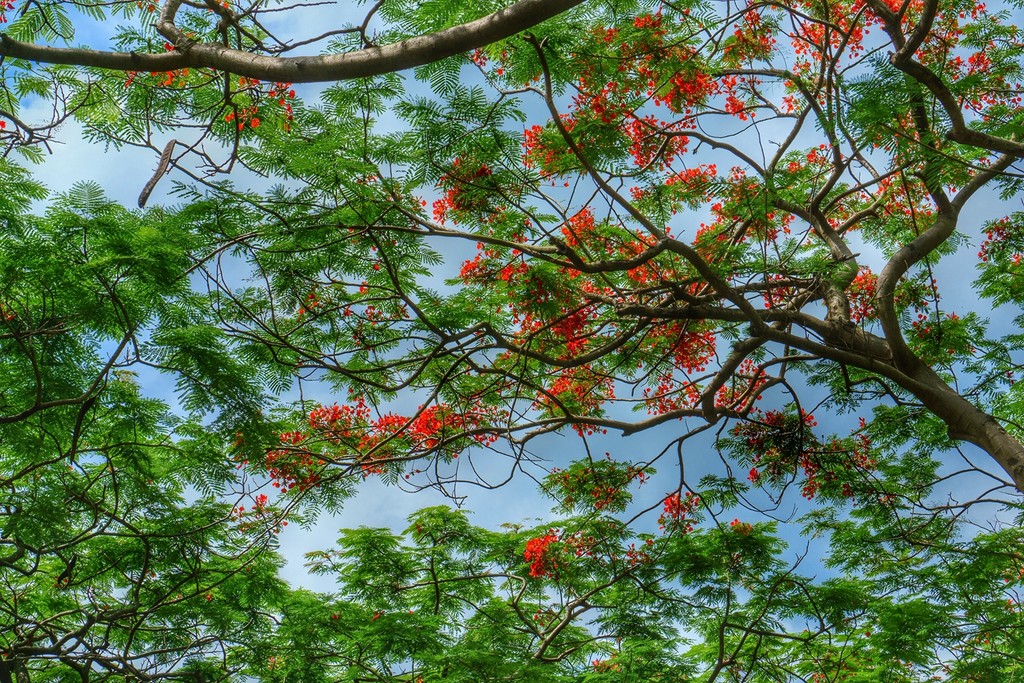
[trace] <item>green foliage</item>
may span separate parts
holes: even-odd
[[[0,61],[0,682],[150,680],[421,683],[503,681],[604,683],[695,680],[761,683],[1011,681],[1022,675],[1024,392],[1021,388],[1024,213],[991,218],[974,207],[1020,190],[1022,36],[1008,12],[959,0],[930,4],[796,2],[770,5],[607,0],[587,3],[490,45],[412,69],[332,84],[317,92],[196,66],[161,73]],[[276,57],[309,44],[269,34],[275,7],[180,3],[174,21],[188,38],[171,46],[153,24],[166,10],[145,3],[0,3],[4,38],[57,46],[92,37],[78,24],[117,16],[110,42],[125,53],[200,55],[214,45]],[[13,156],[37,162],[69,121],[91,142],[167,151],[178,205],[128,210],[87,179],[52,197]],[[427,506],[399,524],[340,529],[336,544],[306,553],[308,571],[335,584],[328,593],[286,583],[278,535],[341,511],[369,480],[398,489],[435,489],[461,506]],[[368,4],[369,17],[323,28],[329,53],[373,47],[478,20],[510,3],[391,0]],[[514,475],[515,493],[553,502],[546,516],[476,525],[467,485],[498,488]],[[269,180],[217,179],[238,166]],[[980,305],[962,295],[970,272]],[[129,185],[150,170],[126,170]]]

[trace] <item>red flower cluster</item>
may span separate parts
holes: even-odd
[[[567,410],[575,416],[582,417],[601,415],[601,406],[614,397],[613,381],[611,377],[596,373],[587,366],[574,367],[560,371],[547,392],[539,392],[532,406],[554,415],[562,414]],[[572,426],[580,435],[596,433],[597,429],[591,426],[577,424]]]
[[[309,431],[288,432],[281,435],[284,448],[266,454],[266,466],[275,486],[286,491],[294,487],[304,490],[319,483],[326,460],[357,463],[364,476],[384,473],[387,463],[408,457],[434,454],[456,459],[467,438],[485,446],[493,444],[499,436],[486,427],[499,417],[496,411],[480,406],[462,413],[445,403],[421,407],[415,416],[408,417],[390,413],[374,418],[364,397],[354,395],[348,405],[319,406],[311,411],[308,419]]]
[[[589,237],[591,237],[595,228],[595,219],[589,207],[585,207],[568,219],[565,226],[561,230],[567,245],[571,247],[578,247],[582,243],[586,243]]]
[[[472,259],[464,262],[460,270],[459,278],[466,284],[477,282],[487,284],[496,278],[510,284],[517,284],[529,271],[529,266],[521,252],[515,251],[510,258],[502,258],[499,252],[492,248],[485,248],[482,243],[477,243],[478,254]],[[447,216],[447,209],[444,209],[444,215]]]
[[[851,316],[851,321],[860,322],[874,318],[875,314],[874,299],[876,294],[878,277],[871,272],[870,268],[862,267],[848,289],[847,293],[850,300]]]
[[[834,437],[822,442],[815,437],[811,430],[817,424],[812,415],[804,412],[801,418],[792,413],[772,410],[761,414],[756,410],[751,412],[751,418],[760,415],[758,420],[734,426],[732,434],[743,439],[742,448],[754,464],[748,475],[748,480],[758,485],[767,480],[776,483],[787,481],[800,471],[805,478],[800,491],[805,498],[811,499],[824,489],[830,496],[851,498],[854,494],[851,473],[875,470],[877,464],[871,453],[871,442],[867,435],[859,431],[844,439]]]
[[[287,526],[288,522],[277,518],[276,514],[269,508],[269,497],[265,494],[258,494],[254,499],[253,507],[247,510],[245,506],[241,505],[234,507],[231,512],[231,517],[238,522],[237,529],[242,532],[255,528],[259,528],[269,522],[273,524],[273,532],[278,533],[282,527]]]
[[[700,402],[701,394],[700,388],[692,382],[686,382],[680,383],[674,373],[669,372],[657,375],[657,384],[653,387],[647,387],[643,390],[644,402],[649,415],[662,415],[669,412],[693,408]]]
[[[752,359],[745,359],[731,379],[731,383],[720,388],[716,394],[715,407],[729,408],[738,411],[742,411],[750,408],[753,401],[761,399],[760,390],[769,380],[768,376]]]
[[[699,166],[681,171],[668,177],[665,182],[665,186],[671,186],[679,184],[688,190],[702,187],[713,180],[717,174],[717,166],[714,164],[701,164]]]
[[[692,71],[688,73],[679,72],[673,75],[669,81],[670,86],[665,93],[654,97],[656,104],[664,103],[671,110],[678,113],[686,111],[703,104],[708,97],[719,92],[719,85],[709,74],[699,71]]]
[[[523,131],[523,153],[522,160],[524,167],[528,169],[537,168],[546,173],[555,173],[564,167],[567,163],[571,164],[572,156],[567,150],[563,149],[564,142],[560,140],[560,134],[555,130],[539,125],[535,125]]]
[[[548,553],[549,546],[559,540],[555,530],[550,530],[547,534],[541,537],[531,539],[527,542],[524,552],[524,560],[530,563],[529,575],[536,578],[553,577],[557,569],[557,563]]]
[[[319,483],[321,478],[320,471],[325,463],[302,445],[306,438],[303,433],[296,431],[281,434],[280,439],[286,447],[268,452],[265,459],[266,469],[274,487],[284,492],[296,488],[300,491],[305,491]]]
[[[743,13],[742,22],[736,25],[731,39],[726,42],[723,49],[723,56],[728,64],[737,65],[754,60],[769,57],[777,42],[771,27],[763,22],[759,10],[751,9]]]
[[[433,219],[444,225],[451,211],[462,213],[471,212],[481,212],[489,206],[488,192],[482,192],[490,186],[482,181],[493,175],[493,171],[485,164],[465,164],[461,158],[455,158],[451,171],[441,176],[438,185],[445,190],[445,196],[433,202]],[[453,223],[458,223],[457,219],[453,217]]]
[[[565,344],[565,350],[564,357],[570,358],[581,352],[588,343],[586,333],[591,320],[597,317],[596,308],[592,305],[588,305],[571,312],[565,315],[551,324],[550,329],[554,335],[564,340]]]
[[[1016,266],[1022,262],[1022,254],[1011,246],[1024,233],[1013,219],[1009,217],[1005,217],[986,225],[985,238],[979,247],[978,258],[983,262],[988,262],[998,256],[1009,254],[1009,262]]]
[[[244,130],[246,126],[255,129],[262,123],[259,117],[261,110],[260,102],[265,99],[272,101],[284,110],[285,118],[284,129],[288,131],[293,115],[293,110],[290,101],[296,97],[296,92],[291,87],[291,83],[281,82],[265,85],[260,80],[244,77],[238,77],[238,93],[246,95],[251,104],[239,107],[225,115],[224,120],[229,123],[237,121],[238,130]]]
[[[753,531],[753,527],[750,523],[741,522],[737,519],[735,519],[730,522],[730,528],[736,533],[742,535],[749,535]]]
[[[671,531],[680,531],[688,534],[693,528],[692,520],[689,519],[700,504],[700,498],[689,491],[682,498],[678,492],[666,497],[663,502],[663,511],[659,519],[659,525],[661,529]]]

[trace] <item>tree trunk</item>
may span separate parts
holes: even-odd
[[[7,659],[0,657],[0,683],[31,683],[29,673],[25,662],[21,660]]]

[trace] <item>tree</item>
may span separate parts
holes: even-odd
[[[1017,589],[1024,573],[1019,507],[1024,481],[1018,335],[974,308],[946,309],[938,269],[974,259],[976,297],[1019,325],[1024,212],[978,219],[966,212],[997,207],[1020,192],[1022,37],[1007,8],[933,1],[686,3],[604,2],[375,3],[358,25],[326,32],[327,57],[287,57],[310,43],[273,36],[267,6],[102,4],[4,6],[12,21],[0,38],[4,82],[5,218],[0,461],[4,487],[0,571],[12,596],[1,604],[0,675],[25,678],[168,677],[340,680],[1013,680],[1024,656]],[[501,485],[494,463],[536,474],[557,515],[539,526],[484,530],[446,507],[421,510],[404,533],[362,528],[309,558],[315,570],[339,575],[337,596],[287,589],[275,575],[274,535],[287,520],[337,508],[369,476],[412,489]],[[141,204],[169,166],[193,178],[176,188],[180,206],[129,212],[84,183],[36,218],[28,209],[44,192],[10,157],[19,152],[33,159],[69,117],[98,141],[164,150]],[[83,20],[123,14],[113,53],[54,45]],[[145,394],[132,373],[155,368],[173,376],[181,405],[176,412]],[[216,178],[239,164],[283,184],[259,194]],[[29,96],[54,101],[50,122],[23,122],[17,107]],[[292,84],[349,77],[306,105]],[[561,433],[578,455],[538,460]],[[795,526],[816,540],[812,558],[793,550]],[[605,435],[647,435],[639,456]]]

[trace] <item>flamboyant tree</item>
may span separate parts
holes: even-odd
[[[0,2],[4,194],[0,273],[0,683],[58,679],[393,681],[566,680],[849,681],[1010,680],[1024,668],[1019,587],[1024,577],[1024,544],[1018,514],[1024,475],[1020,365],[1024,215],[1011,205],[1020,188],[1022,40],[1012,5],[883,0],[716,3],[613,0],[483,3],[379,1],[353,22],[312,37],[279,35],[273,21],[310,8],[226,3]],[[286,587],[273,541],[288,520],[337,509],[369,477],[410,489],[437,488],[459,500],[467,483],[495,487],[522,470],[556,506],[542,525],[485,530],[449,508],[428,508],[410,517],[408,530],[357,528],[308,558],[314,571],[339,577],[334,596]],[[97,142],[152,148],[157,172],[138,171],[141,208],[169,169],[178,171],[177,206],[128,211],[85,182],[32,215],[45,192],[14,156],[37,162],[68,120]],[[161,371],[176,384],[176,405],[157,400],[139,379]],[[247,171],[278,181],[267,193],[247,189]],[[295,83],[338,80],[305,101]],[[45,101],[49,119],[29,120]]]

